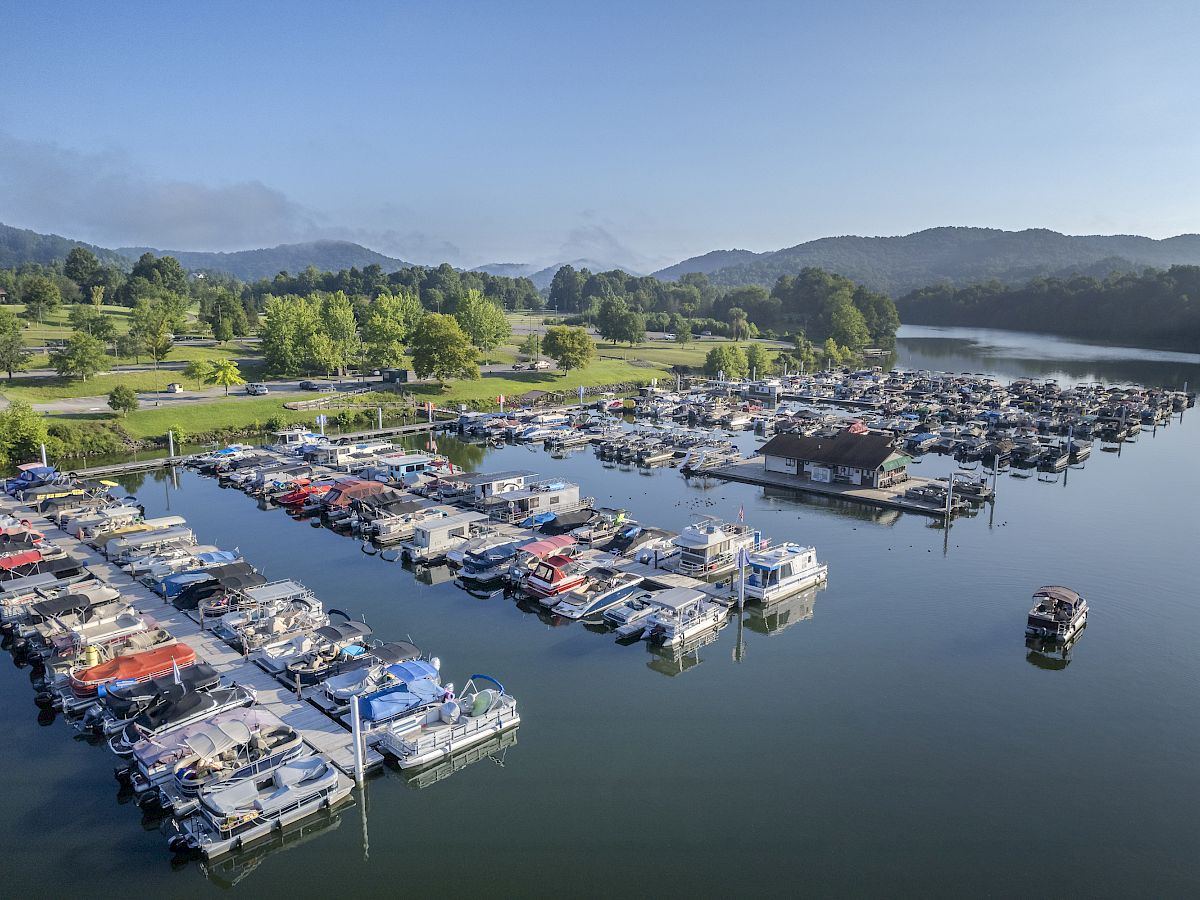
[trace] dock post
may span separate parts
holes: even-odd
[[[383,431],[383,413],[381,405],[380,407],[377,407],[378,423],[378,430]]]
[[[352,720],[352,731],[355,779],[361,789],[364,781],[364,767],[360,698],[356,693],[352,698],[351,704]]]
[[[295,681],[296,695],[297,699],[302,699],[302,692],[301,677],[298,671],[295,676]]]
[[[41,455],[41,461],[42,467],[47,467],[47,456],[46,447],[45,443],[41,443],[40,447]]]
[[[169,458],[174,458],[175,454],[175,451],[173,435],[173,430],[168,430],[169,452]]]

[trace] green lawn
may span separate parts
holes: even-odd
[[[532,372],[521,371],[486,373],[477,381],[453,381],[446,390],[434,384],[411,385],[407,389],[418,398],[434,400],[440,404],[450,404],[467,401],[490,400],[501,394],[513,399],[531,390],[575,392],[581,384],[586,387],[627,382],[646,382],[653,378],[671,378],[664,368],[654,365],[639,366],[621,360],[599,359],[585,369],[571,372],[565,376],[555,370]]]
[[[261,427],[270,417],[277,416],[291,423],[314,424],[316,415],[322,410],[291,411],[283,408],[284,398],[258,397],[240,397],[236,399],[177,404],[157,408],[146,405],[122,419],[103,413],[63,416],[68,419],[104,419],[117,422],[134,438],[155,438],[164,436],[169,429],[181,429],[188,435],[209,432],[224,428],[248,428],[257,424]],[[309,399],[321,395],[288,393],[287,400]]]

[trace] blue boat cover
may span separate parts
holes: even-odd
[[[368,696],[361,701],[361,712],[364,718],[374,721],[382,721],[405,713],[420,706],[440,700],[445,694],[444,688],[434,680],[421,678],[404,685],[399,685]]]
[[[239,559],[239,555],[234,551],[220,550],[218,551],[204,552],[196,555],[196,559],[200,562],[206,565],[216,565],[235,562]]]
[[[544,512],[533,515],[527,518],[520,523],[520,527],[533,528],[547,523],[552,521],[556,518],[556,514],[552,512]]]
[[[429,662],[417,659],[394,664],[387,667],[385,671],[400,682],[405,683],[424,678],[437,681],[439,671]]]

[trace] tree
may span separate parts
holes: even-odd
[[[748,367],[746,355],[739,346],[731,344],[720,344],[709,351],[705,358],[704,371],[710,378],[718,378],[723,377],[728,380],[739,380],[745,378],[748,373]]]
[[[396,294],[381,292],[369,306],[363,324],[363,336],[368,360],[373,366],[394,368],[402,365],[404,361],[404,343],[425,311],[415,293],[409,289]]]
[[[67,377],[76,377],[85,381],[103,368],[106,358],[103,344],[99,340],[84,332],[74,332],[64,348],[51,354],[51,362],[58,374]]]
[[[481,291],[469,288],[459,302],[454,315],[460,326],[476,346],[486,354],[511,338],[511,328],[502,308],[492,301],[485,299]]]
[[[61,301],[61,292],[57,283],[48,276],[36,276],[31,278],[26,282],[21,294],[21,300],[26,305],[25,314],[27,318],[41,322],[45,313],[57,307]]]
[[[338,291],[323,298],[321,302],[320,311],[321,327],[327,343],[326,357],[328,364],[327,372],[335,370],[339,376],[344,374],[350,362],[359,358],[361,342],[352,304],[344,292]]]
[[[618,316],[615,323],[614,340],[628,342],[631,347],[638,343],[644,342],[645,338],[646,325],[644,315],[638,312],[628,310]]]
[[[681,344],[689,343],[693,338],[690,322],[678,313],[672,313],[669,318],[669,329],[675,336],[676,343]]]
[[[554,326],[547,329],[542,342],[542,350],[544,354],[556,360],[564,375],[571,370],[585,368],[596,354],[595,344],[584,328],[561,326]]]
[[[772,373],[773,369],[773,363],[767,351],[761,344],[752,342],[747,345],[745,355],[748,368],[752,377],[761,378]]]
[[[29,366],[31,355],[25,347],[21,332],[0,332],[0,369],[6,371],[10,382],[13,377],[13,373],[17,371],[25,371]],[[5,311],[11,315],[11,311]]]
[[[31,405],[26,401],[17,399],[11,402],[6,410],[0,413],[0,463],[7,465],[39,458],[41,444],[49,443],[50,439],[44,417],[33,410]]]
[[[99,274],[101,267],[99,260],[91,251],[83,247],[75,247],[68,254],[64,262],[63,272],[66,276],[77,284],[81,290],[88,290]]]
[[[297,374],[300,369],[301,338],[300,323],[303,314],[300,306],[306,302],[298,296],[288,295],[269,299],[265,307],[260,330],[261,344],[267,369],[272,373],[282,375]]]
[[[479,379],[476,349],[453,316],[429,312],[419,321],[409,342],[414,371],[421,378],[433,377],[444,384],[447,380],[455,378]]]
[[[194,359],[189,361],[183,371],[184,377],[196,381],[198,391],[203,383],[207,383],[214,372],[214,366],[210,361],[202,359]]]
[[[231,359],[220,359],[211,365],[211,370],[206,378],[206,382],[224,387],[226,396],[228,396],[230,387],[243,385],[247,382],[241,375],[237,362]]]
[[[114,348],[117,356],[123,358],[133,358],[135,363],[140,362],[140,355],[144,352],[143,343],[136,334],[130,333],[116,337]]]
[[[104,284],[99,285],[93,285],[90,289],[90,299],[94,308],[98,311],[103,304],[106,289]]]
[[[748,338],[750,335],[750,324],[746,311],[738,307],[734,307],[729,309],[727,313],[729,325],[729,335],[735,342],[741,340]]]
[[[200,320],[208,324],[212,330],[215,338],[222,343],[229,341],[234,337],[247,334],[249,330],[245,309],[240,299],[227,289],[221,287],[212,290],[202,298]]]
[[[130,333],[140,342],[141,349],[152,358],[156,370],[160,361],[168,355],[173,347],[174,336],[173,329],[177,326],[180,314],[173,299],[165,297],[145,298],[137,301],[132,312]]]
[[[139,405],[139,400],[134,390],[127,385],[117,385],[110,392],[107,403],[113,410],[124,416],[130,411],[136,410]]]
[[[595,318],[596,331],[603,339],[617,342],[621,339],[621,319],[630,312],[628,306],[623,299],[615,296],[606,296],[600,302]]]
[[[832,311],[830,316],[831,328],[830,338],[842,346],[848,347],[854,351],[858,351],[866,347],[870,340],[870,334],[863,315],[855,306],[848,302],[838,304]]]
[[[73,307],[69,315],[69,320],[73,328],[78,331],[83,331],[105,343],[112,341],[116,335],[116,328],[111,318],[99,311],[95,306],[81,304]]]

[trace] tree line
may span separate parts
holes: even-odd
[[[1195,351],[1200,345],[1200,266],[1178,265],[1164,270],[1147,269],[1139,273],[1114,273],[1103,279],[1081,275],[1067,278],[1036,278],[1016,287],[994,281],[963,287],[937,285],[912,291],[896,302],[906,321],[923,324],[1003,328],[1036,331],[1094,340]]]

